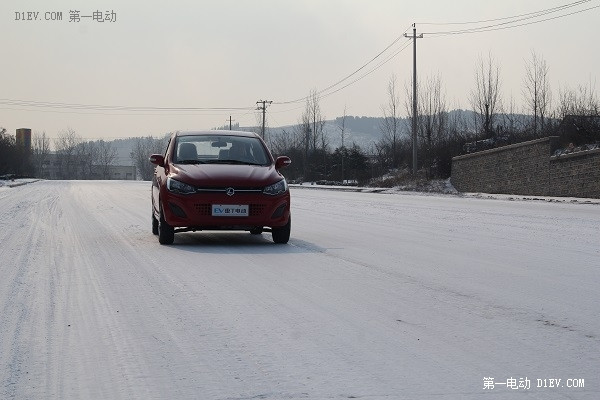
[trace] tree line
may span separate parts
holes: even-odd
[[[31,177],[47,179],[111,179],[110,168],[115,164],[117,153],[114,143],[102,140],[86,141],[72,129],[68,128],[58,133],[57,137],[52,142],[45,132],[33,134],[31,140],[31,149],[26,149],[23,144],[17,143],[15,136],[9,135],[4,128],[0,128],[0,176],[7,175],[22,177]],[[157,138],[149,137],[132,138],[133,143],[130,155],[131,164],[136,167],[138,177],[144,180],[150,180],[153,173],[153,167],[148,160],[149,155],[155,153],[164,153],[166,146],[166,138]]]
[[[108,171],[116,156],[116,151],[110,143],[102,140],[96,141],[85,141],[73,130],[69,128],[59,133],[54,142],[55,151],[51,153],[51,139],[44,133],[34,133],[31,139],[31,148],[27,149],[21,144],[16,142],[15,137],[7,134],[3,127],[0,134],[0,159],[4,161],[0,165],[0,174],[10,174],[29,177],[67,179],[110,179]]]
[[[9,135],[5,128],[0,127],[0,176],[8,174],[23,175],[28,175],[29,168],[28,155],[24,147],[17,144],[15,136]]]
[[[549,69],[544,59],[532,50],[530,59],[525,61],[525,72],[522,84],[523,109],[516,109],[513,96],[507,102],[502,95],[501,67],[491,54],[480,58],[472,73],[475,81],[469,94],[470,112],[450,112],[441,75],[428,76],[417,84],[417,161],[421,176],[428,178],[446,178],[450,176],[452,157],[465,153],[553,135],[560,136],[564,146],[571,144],[600,143],[600,104],[593,84],[561,88],[555,101],[550,85]],[[293,155],[294,165],[285,171],[295,179],[314,180],[322,179],[339,181],[345,178],[364,180],[397,171],[407,171],[412,163],[412,128],[411,124],[413,99],[412,82],[406,82],[402,96],[396,77],[392,75],[386,88],[386,102],[381,107],[382,121],[379,127],[382,137],[369,149],[362,149],[356,145],[346,146],[344,142],[346,116],[336,119],[343,145],[335,149],[330,149],[328,136],[324,129],[325,122],[318,93],[313,89],[306,98],[306,104],[296,126],[269,140],[275,153]],[[569,124],[560,123],[569,117]],[[344,174],[344,160],[347,168]]]
[[[501,66],[491,55],[480,58],[473,72],[474,82],[468,97],[471,112],[450,112],[441,74],[430,76],[418,82],[417,121],[417,143],[418,165],[421,175],[427,178],[446,178],[451,175],[451,157],[468,152],[553,135],[560,135],[565,145],[600,142],[600,103],[593,83],[572,88],[566,87],[560,89],[555,100],[550,86],[549,69],[543,57],[532,51],[530,59],[526,60],[521,95],[525,107],[518,109],[512,96],[507,100],[502,96]],[[289,155],[294,163],[283,172],[291,180],[365,183],[369,180],[392,172],[407,171],[412,163],[412,127],[409,122],[412,117],[412,82],[405,82],[403,91],[399,86],[396,77],[391,76],[385,89],[385,103],[381,105],[380,139],[365,149],[353,143],[347,143],[346,112],[334,122],[342,145],[334,148],[331,144],[333,133],[324,129],[326,121],[318,91],[312,90],[306,98],[304,107],[296,125],[268,138],[268,144],[275,155]],[[102,141],[85,141],[71,129],[62,130],[54,141],[55,153],[50,151],[50,140],[45,133],[33,135],[31,153],[25,152],[5,130],[0,128],[0,175],[8,173],[44,177],[44,166],[53,161],[61,179],[101,179],[106,177],[109,166],[113,164],[117,153],[110,143]],[[162,138],[145,137],[135,138],[130,156],[140,179],[151,180],[154,168],[148,161],[149,154],[165,152],[167,135]],[[560,123],[569,117],[569,124]]]

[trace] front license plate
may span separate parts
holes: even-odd
[[[233,217],[249,217],[249,205],[234,205],[212,204],[212,216]]]

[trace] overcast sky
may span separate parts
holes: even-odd
[[[464,25],[435,25],[431,23],[483,21],[528,14],[573,3],[567,0],[461,0],[411,1],[385,0],[206,0],[174,1],[134,0],[40,1],[4,0],[0,4],[0,49],[2,58],[0,80],[0,125],[13,135],[16,128],[27,127],[55,138],[61,130],[72,128],[82,137],[111,139],[147,135],[157,136],[175,130],[208,129],[226,124],[230,116],[243,126],[256,125],[256,101],[271,100],[267,116],[270,127],[297,123],[304,103],[277,104],[301,99],[313,89],[320,91],[355,72],[400,37],[392,47],[332,91],[361,78],[335,94],[322,93],[321,107],[326,119],[341,116],[346,106],[348,115],[380,116],[389,78],[395,73],[404,100],[404,85],[410,82],[412,71],[412,44],[401,35],[412,32],[411,24],[416,23],[417,33],[426,33],[417,43],[418,80],[440,74],[449,108],[470,109],[468,95],[474,86],[474,70],[480,58],[491,54],[501,66],[502,94],[506,104],[512,99],[519,108],[524,103],[521,89],[526,63],[533,51],[546,60],[555,100],[561,88],[593,85],[598,93],[596,82],[600,68],[600,0],[581,1],[558,12],[495,27],[524,26],[498,30],[452,35],[437,35],[430,32],[450,31],[500,24],[511,21],[503,20]],[[87,17],[100,10],[104,23]],[[70,21],[72,11],[79,11],[80,22]],[[37,12],[37,21],[29,21],[27,12]],[[51,12],[62,13],[62,20],[45,20],[59,15]],[[389,59],[371,74],[363,75]]]

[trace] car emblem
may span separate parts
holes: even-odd
[[[229,196],[233,196],[235,194],[235,190],[231,187],[230,187],[226,189],[226,194]]]

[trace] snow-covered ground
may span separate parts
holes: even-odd
[[[273,244],[268,233],[258,237],[246,233],[206,232],[177,234],[174,246],[161,246],[150,231],[150,188],[147,182],[42,181],[0,190],[0,399],[351,399],[600,399],[600,205],[594,204],[488,199],[466,196],[350,192],[292,188],[293,235],[288,245]]]
[[[38,181],[40,179],[30,178],[22,178],[20,179],[0,179],[0,189],[6,188],[10,188],[20,186]]]

